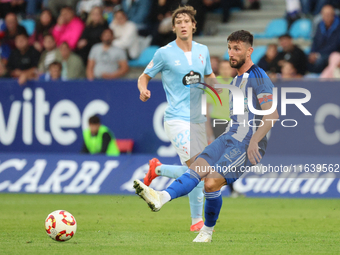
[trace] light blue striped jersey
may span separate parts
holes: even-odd
[[[162,81],[168,103],[164,118],[165,121],[177,119],[187,121],[193,123],[202,123],[206,121],[205,116],[201,114],[201,98],[203,91],[194,85],[200,82],[204,82],[204,75],[210,75],[212,72],[209,52],[207,46],[192,41],[191,59],[190,57],[190,53],[186,53],[178,47],[175,41],[172,41],[171,43],[157,50],[152,60],[143,72],[153,78],[160,71],[162,75]],[[186,55],[189,54],[189,61]]]

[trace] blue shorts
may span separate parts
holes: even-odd
[[[206,147],[202,153],[197,158],[202,158],[206,160],[210,166],[214,167],[213,169],[217,172],[221,174],[226,180],[228,185],[236,181],[243,174],[245,169],[245,168],[241,166],[250,166],[252,165],[247,156],[247,151],[248,145],[244,143],[240,142],[227,133],[225,133],[217,138],[216,140]],[[259,152],[263,158],[265,151],[266,143],[260,142],[259,145],[260,149]]]

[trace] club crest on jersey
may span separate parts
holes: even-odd
[[[201,79],[201,74],[197,72],[191,71],[183,77],[183,85],[187,86],[188,85],[200,83]]]
[[[204,61],[204,59],[202,55],[200,53],[199,58],[201,60],[202,66],[204,63],[203,59]]]
[[[151,60],[147,67],[149,69],[151,69],[154,65],[153,60]]]
[[[230,153],[230,158],[233,158],[242,153],[241,152],[238,148],[237,148],[235,148],[231,150]]]

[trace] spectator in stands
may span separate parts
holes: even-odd
[[[325,5],[322,9],[322,20],[319,24],[315,35],[313,41],[310,54],[308,58],[309,62],[308,70],[313,73],[321,73],[323,69],[327,66],[329,56],[332,52],[336,51],[340,51],[340,18],[335,15],[334,8],[330,5]]]
[[[10,5],[11,0],[0,0],[0,19],[4,19],[7,14],[11,12],[11,3]]]
[[[1,0],[0,3],[0,18],[4,18],[8,13],[11,13],[20,14],[22,17],[25,13],[26,1],[24,0]]]
[[[301,5],[300,0],[286,0],[286,18],[288,22],[288,27],[290,27],[293,23],[295,21],[300,18],[301,14]]]
[[[146,29],[146,25],[148,21],[148,17],[151,6],[151,0],[122,0],[122,7],[124,11],[127,15],[129,20],[133,22],[137,25],[138,30]]]
[[[229,1],[221,0],[203,0],[204,9],[210,11],[221,8],[222,10],[222,22],[225,23],[229,21],[231,8],[236,7],[242,9],[244,8],[243,1],[241,0],[227,0]],[[259,1],[254,0],[250,4],[249,9],[259,9]]]
[[[54,24],[55,26],[55,21],[52,15],[51,11],[46,9],[47,10],[43,10],[39,17],[39,18],[36,23],[36,28],[34,32],[30,38],[30,44],[34,46],[37,51],[42,52],[44,48],[43,45],[44,35],[47,34],[51,34],[53,30]]]
[[[48,4],[49,0],[28,0],[27,3],[26,10],[26,14],[27,14],[26,18],[31,17],[33,17],[38,14],[41,9],[45,9],[48,8]]]
[[[279,37],[279,44],[282,48],[282,52],[279,52],[275,59],[273,61],[273,65],[275,68],[275,73],[280,73],[284,61],[288,61],[292,63],[296,67],[297,67],[298,74],[304,75],[306,73],[307,67],[307,58],[305,54],[302,49],[301,49],[296,45],[293,44],[293,42],[292,37],[288,34]]]
[[[8,78],[10,77],[8,73],[5,65],[1,62],[0,63],[0,78]]]
[[[152,37],[151,45],[165,46],[168,42],[173,41],[176,37],[172,30],[171,11],[169,1],[165,0],[153,0],[150,12],[148,17],[149,21],[148,29]],[[164,30],[164,24],[168,23],[168,28]],[[161,24],[163,24],[163,29],[159,29]]]
[[[48,68],[48,71],[40,76],[39,79],[41,81],[59,81],[63,80],[61,76],[62,68],[61,62],[55,61],[51,63]]]
[[[113,13],[115,8],[121,8],[120,3],[121,5],[121,0],[103,0],[103,15],[105,19],[109,23],[111,23],[113,19]]]
[[[133,59],[137,58],[140,54],[140,50],[138,34],[137,26],[132,21],[128,21],[127,17],[124,11],[121,9],[114,13],[114,19],[110,25],[111,30],[112,29],[115,36],[115,40],[113,41],[113,45],[126,51],[129,59]]]
[[[211,67],[215,75],[218,76],[219,74],[219,72],[221,60],[218,56],[211,56],[210,59]]]
[[[267,50],[266,53],[259,61],[257,65],[267,72],[275,72],[275,65],[274,60],[277,56],[278,54],[277,45],[275,44],[270,44],[267,46]]]
[[[300,0],[301,4],[302,12],[307,15],[311,14],[312,16],[316,15],[321,12],[321,10],[323,7],[327,2],[327,0]]]
[[[88,16],[93,8],[96,7],[100,7],[103,5],[103,1],[101,0],[82,0],[78,3],[76,12],[79,17],[84,21],[88,19]]]
[[[62,64],[62,79],[65,80],[80,79],[85,77],[85,68],[81,58],[76,54],[72,52],[67,42],[63,42],[60,46],[59,49],[61,58],[59,60],[59,56],[57,53],[57,61],[60,61]]]
[[[61,59],[60,53],[57,48],[56,45],[55,41],[52,35],[50,34],[46,34],[44,37],[43,42],[43,46],[45,49],[41,55],[39,60],[38,69],[39,74],[41,74],[47,72],[50,64],[56,60],[57,58]]]
[[[99,117],[95,115],[89,119],[89,127],[83,131],[83,137],[84,141],[83,146],[81,153],[96,154],[105,154],[108,156],[119,156],[120,152],[114,134],[108,127],[101,124]]]
[[[17,34],[19,34],[26,33],[26,29],[22,26],[18,24],[18,22],[16,14],[12,13],[8,13],[5,18],[6,29],[4,31],[5,35],[3,41],[7,44],[13,49],[15,48],[15,43],[14,41]]]
[[[80,0],[48,0],[48,9],[50,9],[52,13],[54,18],[57,18],[59,15],[62,9],[67,6],[71,8],[72,10],[76,10],[76,7],[79,1]]]
[[[8,44],[4,43],[2,40],[5,35],[4,32],[0,32],[0,61],[5,67],[7,64],[7,63],[9,56],[11,52],[11,50]]]
[[[30,79],[34,79],[36,76],[38,63],[40,54],[34,47],[29,45],[28,34],[25,32],[16,35],[15,40],[15,44],[16,48],[12,51],[8,60],[7,68],[11,77],[18,78],[19,85],[23,85],[26,81]]]
[[[129,68],[125,51],[112,45],[114,35],[111,29],[107,29],[103,31],[101,38],[103,42],[93,46],[90,52],[89,57],[86,73],[89,80],[98,79],[112,79],[119,78],[126,74]]]
[[[59,16],[57,20],[57,24],[53,29],[52,33],[55,39],[57,46],[60,46],[62,42],[67,42],[70,47],[72,50],[76,48],[77,43],[83,31],[85,26],[81,19],[75,16],[75,14],[72,8],[67,6],[62,8]]]
[[[320,78],[333,78],[340,79],[340,53],[338,52],[334,52],[330,55],[328,63],[329,62],[328,66],[324,69],[320,76]]]
[[[62,70],[61,69],[61,74],[62,80],[69,80],[80,79],[85,78],[85,68],[83,62],[80,57],[71,50],[69,44],[68,46],[67,42],[63,42],[59,47],[59,48],[56,54],[56,61],[57,61],[61,62]]]
[[[91,49],[91,47],[97,43],[101,42],[100,38],[103,31],[108,28],[108,25],[102,14],[102,8],[100,7],[94,7],[91,11],[88,17],[86,22],[86,26],[77,44],[77,46],[76,53],[81,56],[82,60],[86,66],[88,55]]]
[[[298,73],[297,69],[292,62],[288,61],[284,61],[281,68],[281,78],[284,79],[298,79],[302,78],[302,75]]]
[[[250,10],[259,10],[261,8],[261,4],[260,0],[249,0],[250,4],[251,5],[247,8]]]

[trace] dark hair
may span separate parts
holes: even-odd
[[[291,35],[287,34],[286,34],[279,36],[278,40],[279,38],[279,40],[285,38],[287,38],[292,39]]]
[[[50,33],[51,28],[56,24],[54,23],[56,23],[51,11],[48,9],[44,9],[39,16],[39,17],[36,22],[35,37],[36,42],[38,39],[39,41],[39,36],[42,35],[43,37],[47,34]],[[46,26],[43,25],[40,20],[40,17],[43,12],[48,12],[50,14],[51,18],[51,22]]]
[[[70,47],[68,43],[69,42],[64,41],[59,45],[61,46],[65,44],[70,50]]]
[[[229,35],[227,39],[229,43],[230,42],[241,42],[239,41],[246,43],[251,44],[249,45],[253,46],[253,35],[248,31],[242,30],[238,30]]]
[[[71,10],[69,11],[75,12],[73,8],[72,7],[68,5],[65,5],[61,7],[60,11],[64,9]]]
[[[105,29],[104,29],[101,35],[103,35],[105,31],[108,31],[106,30],[110,31],[111,35],[114,36],[114,33],[112,29],[108,28],[107,28]]]
[[[113,13],[115,14],[119,12],[120,12],[126,16],[127,18],[127,14],[126,13],[120,5],[117,5],[117,6],[113,8]]]
[[[196,10],[191,6],[181,6],[183,7],[179,7],[175,10],[174,11],[172,15],[172,26],[175,26],[175,19],[178,18],[178,15],[183,14],[184,14],[188,15],[191,19],[192,23],[198,24],[197,23],[196,19],[195,21]],[[196,29],[195,27],[193,30],[193,33],[195,33]]]
[[[26,30],[24,30],[15,35],[15,37],[20,36],[25,36],[26,38],[30,38],[29,37],[26,31]]]
[[[50,33],[45,33],[43,36],[43,38],[48,37],[52,37],[53,39],[54,40],[55,40],[52,34]]]
[[[96,115],[95,115],[89,118],[89,124],[100,124],[100,118]]]
[[[49,64],[49,68],[52,66],[58,66],[61,71],[62,67],[62,66],[60,62],[59,61],[55,61]]]

